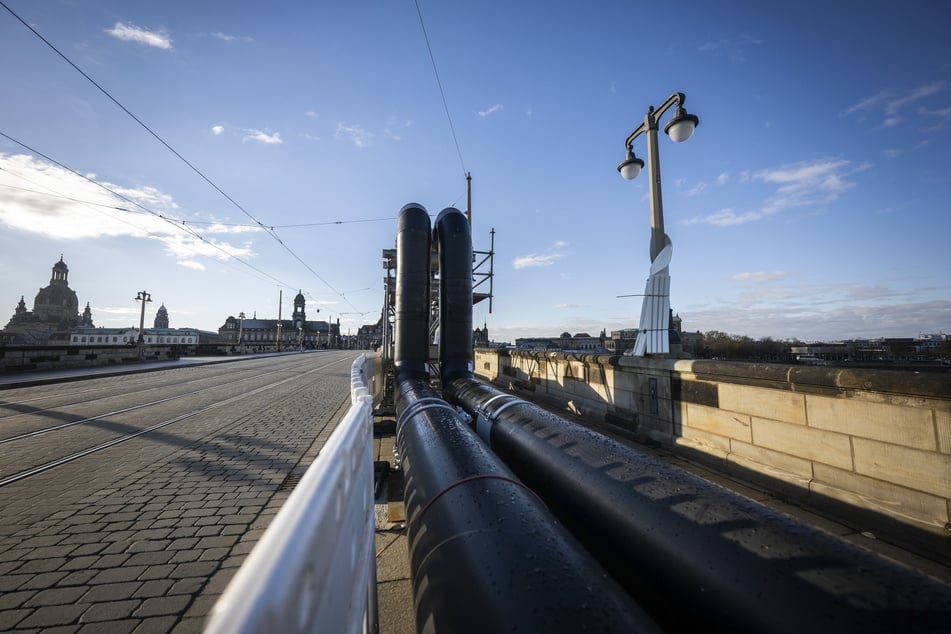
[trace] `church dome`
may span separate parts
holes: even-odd
[[[33,311],[35,316],[39,317],[42,321],[53,322],[64,320],[76,319],[78,315],[79,300],[75,291],[69,288],[64,279],[54,278],[49,286],[41,289],[35,297]],[[64,264],[61,270],[66,270]],[[53,273],[57,271],[56,266]]]

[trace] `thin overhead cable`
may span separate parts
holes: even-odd
[[[112,204],[84,200],[58,193],[44,185],[36,183],[6,168],[0,167],[0,171],[4,171],[15,177],[47,190],[43,191],[1,183],[1,187],[73,202],[93,207],[101,207],[129,213],[137,213],[134,210]],[[268,229],[299,228],[391,221],[395,221],[396,217],[361,219],[351,220],[343,220],[270,226]],[[240,223],[228,223],[217,221],[204,221],[188,220],[166,216],[160,214],[163,219],[184,225],[259,229],[259,225]]]
[[[96,81],[80,68],[1,0],[0,5],[35,35],[52,50],[86,79],[104,95],[190,168],[249,218],[267,231],[267,227],[253,216],[202,172],[173,148],[160,136],[129,110]]]
[[[280,244],[286,251],[329,288],[342,298],[349,303],[347,299],[312,268],[308,265],[292,250],[281,239],[272,228],[262,223],[224,191],[208,177],[172,147],[161,137],[115,98],[105,89],[80,68],[17,14],[4,1],[0,0],[0,5],[94,86],[104,95],[190,168],[207,183]]]
[[[283,287],[295,288],[262,270],[239,257],[232,254],[217,244],[206,239],[183,222],[176,221],[148,208],[136,201],[79,172],[1,131],[1,136],[32,153],[86,181],[106,191],[112,195],[133,205],[175,227],[191,235],[200,241],[219,251],[228,257],[239,262]],[[129,211],[120,207],[114,207],[118,210]]]
[[[418,0],[414,0],[421,27],[429,54],[438,88],[441,96],[448,121],[452,137],[464,176],[467,174],[460,147],[451,116],[443,87],[439,75],[433,53],[420,9]]]

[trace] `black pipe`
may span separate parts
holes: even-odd
[[[559,524],[532,491],[528,490],[472,432],[454,409],[439,397],[425,377],[402,377],[397,386],[397,445],[403,460],[408,541],[418,632],[660,632],[652,620]]]
[[[576,631],[609,632],[659,632],[654,623],[559,524],[533,492],[527,489],[471,431],[454,408],[447,404],[429,384],[426,362],[428,356],[429,236],[420,233],[430,222],[420,205],[406,205],[400,213],[397,246],[396,392],[397,444],[404,471],[404,497],[418,630],[427,632]],[[455,212],[440,214],[441,255],[457,256],[460,248]],[[455,313],[461,291],[453,289],[449,300]],[[461,353],[456,350],[446,357],[454,368]],[[471,287],[466,301],[471,315]]]
[[[951,587],[879,557],[636,450],[556,416],[538,406],[473,379],[459,378],[444,386],[449,400],[460,403],[474,419],[477,431],[510,468],[545,500],[551,510],[663,628],[677,631],[784,632],[946,632],[951,621]]]
[[[441,378],[444,383],[454,378],[472,376],[472,360],[473,356],[472,339],[472,242],[469,222],[460,210],[446,207],[438,216],[434,224],[434,237],[438,246],[439,274],[439,307],[440,323],[439,356]]]
[[[430,313],[430,241],[431,227],[428,213],[422,205],[409,202],[399,212],[397,230],[397,269],[395,299],[395,320],[394,369],[412,374],[426,374],[429,351],[428,329]]]

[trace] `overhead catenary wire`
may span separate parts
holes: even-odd
[[[160,213],[150,209],[138,202],[75,170],[38,150],[1,131],[0,136],[70,173],[104,190],[110,194],[138,208],[191,235],[203,243],[219,251],[229,258],[237,261],[283,287],[290,288],[295,288],[241,258],[229,252],[216,243],[208,240],[187,225],[169,218]],[[117,210],[128,211],[128,210],[116,207]]]
[[[24,177],[13,172],[7,168],[0,167],[0,171],[4,171],[31,184],[49,190],[44,191],[0,183],[1,187],[74,202],[88,206],[101,207],[131,213],[137,213],[133,210],[112,204],[85,200],[59,193],[41,184],[35,183]],[[301,228],[393,221],[397,217],[392,217],[346,220],[342,220],[269,226],[268,229]],[[162,215],[167,219],[185,225],[259,229],[258,225],[242,223],[229,223],[217,221],[206,221],[188,220]]]
[[[184,157],[159,135],[121,103],[111,94],[56,47],[7,5],[4,1],[0,0],[1,6],[67,63],[78,72],[104,95],[191,169],[208,184],[276,241],[295,259],[323,283],[356,310],[355,306],[341,293],[323,277],[301,259],[276,233],[273,228],[265,224],[256,218],[193,164]]]
[[[224,191],[200,170],[177,151],[152,129],[128,109],[90,76],[72,61],[41,34],[16,13],[4,1],[0,0],[0,5],[67,63],[78,72],[104,95],[190,168],[249,218],[266,230],[268,228],[259,221]]]
[[[432,49],[425,26],[418,0],[414,0],[417,13],[433,69],[436,81],[442,100],[453,140],[464,176],[468,173],[466,169],[461,150],[442,84],[440,78]]]

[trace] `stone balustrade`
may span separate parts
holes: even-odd
[[[830,503],[870,513],[890,523],[923,530],[947,548],[951,533],[951,374],[699,360],[651,359],[605,355],[478,349],[474,361],[476,375],[512,389],[527,399],[568,409],[591,419],[624,428],[641,441],[654,442],[729,472],[737,472],[797,498],[821,505]]]

